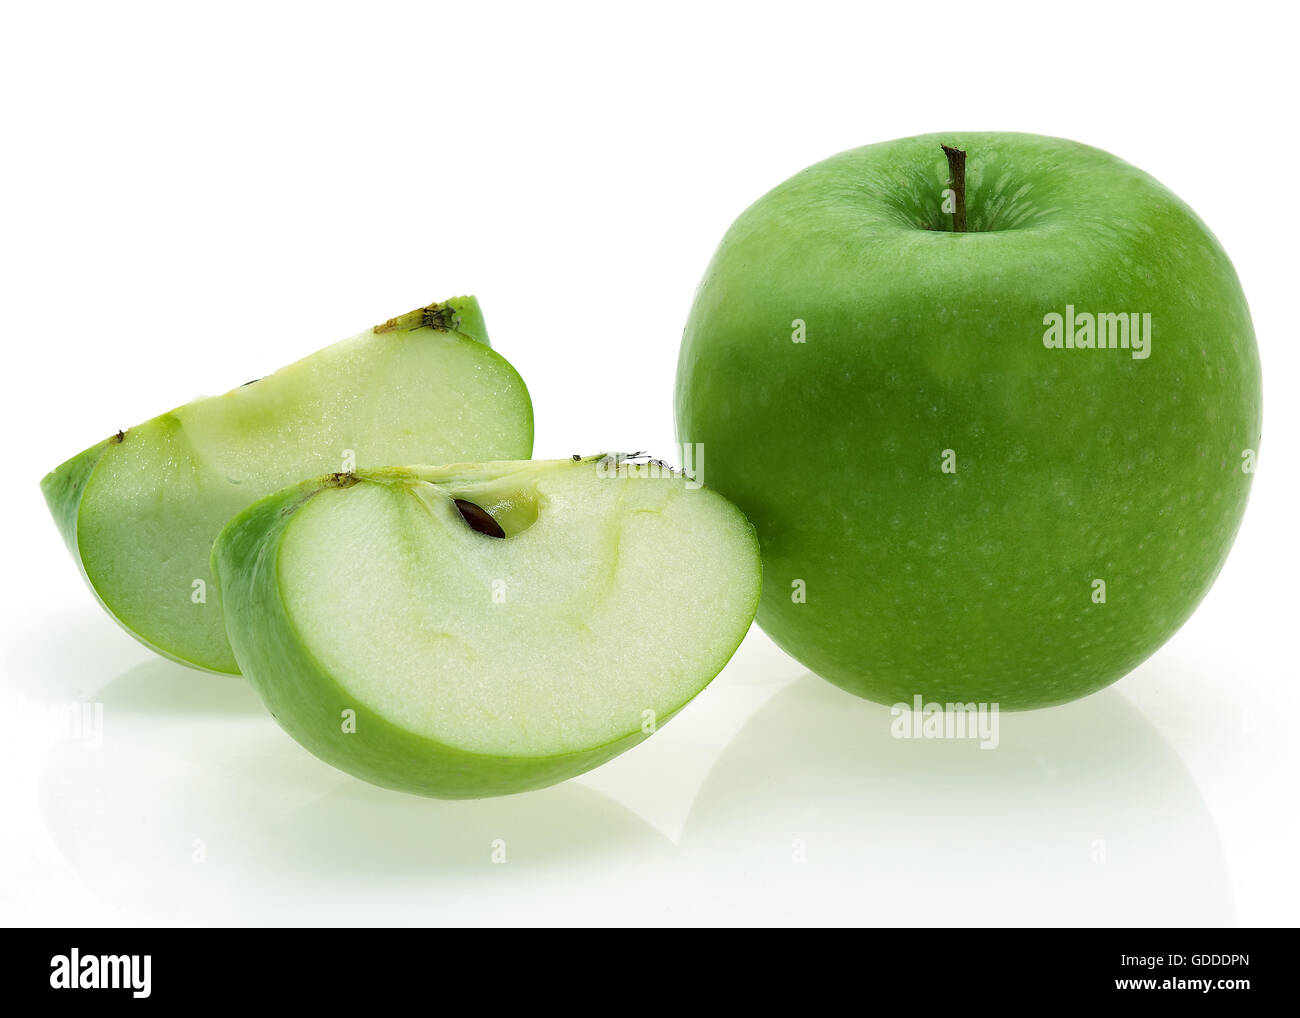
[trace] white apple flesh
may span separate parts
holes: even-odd
[[[756,609],[761,581],[757,540],[746,518],[725,499],[670,472],[593,456],[587,459],[367,470],[298,485],[251,506],[224,529],[213,549],[213,566],[222,586],[230,638],[240,668],[287,732],[325,761],[376,784],[443,798],[479,797],[541,787],[585,771],[646,738],[711,681],[741,642]]]
[[[219,596],[210,580],[209,559],[213,539],[231,517],[258,499],[306,477],[363,466],[397,462],[528,457],[532,450],[532,412],[527,390],[515,370],[489,347],[478,303],[471,297],[430,305],[328,347],[269,376],[216,397],[200,399],[105,440],[62,465],[42,480],[42,489],[67,544],[101,603],[128,631],[157,652],[183,663],[219,672],[236,672],[236,662],[228,644]]]

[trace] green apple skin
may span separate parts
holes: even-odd
[[[638,727],[600,744],[548,755],[507,755],[464,750],[423,734],[369,707],[357,693],[344,687],[315,656],[285,605],[281,557],[287,530],[306,503],[322,493],[360,483],[402,483],[407,475],[463,471],[466,477],[498,464],[397,468],[306,481],[259,501],[228,523],[212,547],[212,571],[222,585],[229,636],[243,673],[277,722],[300,744],[326,763],[380,787],[441,799],[469,799],[520,793],[552,785],[592,769],[643,742],[650,734]],[[699,689],[720,672],[740,644],[757,608],[760,570],[759,549],[751,527],[744,522],[750,577],[733,592],[745,602],[739,625],[708,665]],[[677,714],[689,701],[689,697],[657,715],[655,731]],[[577,462],[561,461],[564,468],[593,465],[603,457],[594,455]],[[347,710],[353,712],[351,731],[344,735],[340,726]],[[520,465],[545,469],[553,464],[549,460]],[[722,633],[728,624],[720,621],[715,630]],[[348,582],[345,567],[337,581]]]
[[[704,445],[704,480],[742,508],[759,532],[766,578],[757,621],[779,645],[813,671],[849,691],[878,702],[986,702],[1017,710],[1060,704],[1096,691],[1129,672],[1172,636],[1204,597],[1226,558],[1246,505],[1261,424],[1260,366],[1249,311],[1234,269],[1218,242],[1191,209],[1150,176],[1104,151],[1064,140],[1025,134],[956,133],[903,139],[847,151],[800,172],[749,207],[726,233],[699,287],[682,342],[675,390],[678,440]],[[1048,349],[1044,317],[1069,305],[1089,313],[1151,313],[1152,344],[1146,360],[1120,349]],[[941,204],[949,173],[941,143],[966,150],[969,232],[955,234]]]
[[[482,416],[465,422],[468,433],[454,438],[394,427],[371,445],[369,462],[411,458],[426,449],[430,457],[514,458],[531,454],[533,425],[531,404],[522,379],[491,347],[478,300],[466,295],[414,310],[224,395],[198,400],[106,439],[66,461],[42,479],[41,488],[51,514],[82,575],[105,610],[132,636],[161,656],[198,669],[233,674],[239,670],[227,640],[219,594],[208,572],[211,541],[230,518],[253,501],[305,476],[318,474],[363,431],[351,409],[357,365],[382,345],[389,358],[405,344],[443,344],[449,356],[477,365],[509,391],[510,405],[481,407]],[[409,378],[398,378],[377,402],[421,398]],[[292,451],[276,450],[277,436],[296,426],[311,437]],[[196,603],[189,596],[194,578],[206,582],[205,600]],[[225,449],[227,461],[215,468],[206,455],[217,445]],[[493,414],[506,423],[499,430],[482,427]],[[209,449],[194,441],[196,431],[205,435]],[[332,399],[345,408],[334,412]]]

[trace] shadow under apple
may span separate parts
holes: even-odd
[[[189,717],[264,718],[267,712],[253,690],[242,676],[204,672],[161,658],[154,658],[126,672],[97,692],[95,699],[103,704],[107,715],[157,716],[168,722]]]

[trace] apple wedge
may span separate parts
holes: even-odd
[[[216,397],[200,399],[100,442],[45,476],[41,486],[54,518],[86,579],[109,613],[144,644],[179,662],[218,672],[236,672],[218,594],[209,574],[211,543],[226,522],[258,499],[309,476],[372,464],[528,457],[532,443],[532,410],[526,386],[508,362],[491,350],[477,301],[467,296],[421,308],[328,347],[269,376]]]
[[[241,669],[282,726],[309,751],[336,767],[381,786],[442,798],[472,798],[537,789],[588,770],[643,740],[706,686],[737,649],[755,613],[760,587],[759,545],[747,519],[727,500],[657,465],[604,456],[585,459],[363,470],[303,483],[254,504],[225,526],[213,548],[213,569],[221,585],[230,640]]]

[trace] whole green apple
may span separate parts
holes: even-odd
[[[1062,703],[1113,683],[1152,653],[1188,618],[1220,570],[1244,512],[1260,436],[1260,367],[1248,308],[1229,258],[1193,211],[1150,176],[1106,152],[1065,140],[1024,134],[956,133],[903,139],[844,152],[799,173],[748,208],[725,235],[699,288],[682,343],[675,394],[679,440],[702,447],[704,480],[746,512],[759,533],[765,578],[757,620],[778,644],[823,678],[880,702],[985,702],[1020,710]]]

